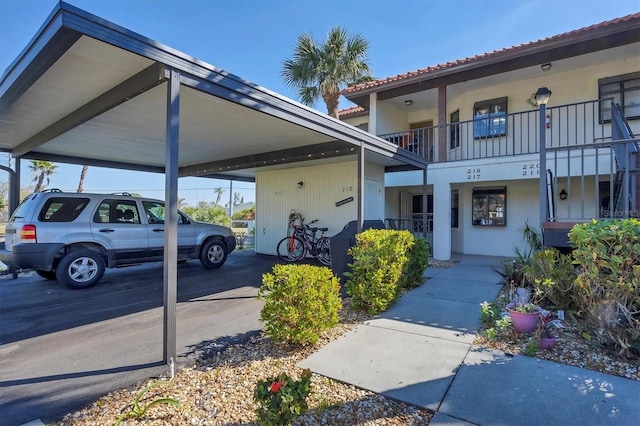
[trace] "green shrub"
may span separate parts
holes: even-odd
[[[637,318],[637,314],[640,310],[640,221],[635,219],[605,220],[575,225],[569,233],[569,238],[573,248],[574,263],[579,265],[579,272],[575,284],[578,290],[580,310],[585,313],[595,334],[608,343],[613,343],[620,352],[629,356],[640,353],[640,322]]]
[[[254,391],[254,398],[260,405],[257,412],[260,425],[287,425],[298,416],[305,414],[308,408],[306,399],[310,393],[311,381],[311,370],[305,369],[299,381],[294,380],[286,374],[283,373],[276,377],[259,381]]]
[[[424,281],[423,274],[428,265],[428,252],[429,248],[427,240],[423,238],[414,238],[414,244],[409,250],[408,255],[408,259],[403,272],[401,285],[405,288],[414,288],[420,286]]]
[[[577,306],[577,301],[578,297],[574,283],[576,276],[575,268],[571,256],[560,253],[556,248],[548,248],[534,253],[530,262],[523,267],[523,272],[527,277],[527,281],[532,283],[533,291],[533,295],[536,302],[548,307],[553,307],[566,310],[575,309]]]
[[[277,341],[284,341],[297,344],[315,344],[319,339],[322,331],[336,326],[339,322],[338,313],[342,306],[340,295],[340,283],[329,268],[302,264],[300,265],[274,265],[272,273],[264,273],[262,284],[259,290],[258,297],[267,301],[261,311],[260,317],[265,327],[265,333]]]
[[[349,253],[353,258],[350,273],[346,274],[349,278],[346,284],[347,293],[351,296],[354,307],[366,309],[369,313],[376,314],[385,310],[399,298],[402,288],[402,274],[408,259],[408,252],[414,243],[414,236],[409,231],[381,230],[370,229],[356,235],[356,245],[349,249]]]

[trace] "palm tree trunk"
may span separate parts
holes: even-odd
[[[88,165],[83,165],[77,190],[78,194],[79,193],[83,192],[83,186],[84,182],[88,169]]]
[[[339,118],[338,114],[339,108],[339,99],[340,93],[328,93],[323,96],[327,109],[329,115],[337,119]]]
[[[44,173],[40,173],[37,177],[37,182],[34,189],[34,193],[36,192],[40,192],[44,179],[45,176]]]

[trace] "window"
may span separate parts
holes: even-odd
[[[101,223],[112,223],[135,224],[140,224],[140,220],[137,207],[135,201],[110,199],[104,199],[100,205],[94,216],[94,222]]]
[[[451,228],[459,228],[459,194],[458,190],[451,190]]]
[[[498,188],[473,188],[472,203],[473,208],[472,215],[472,224],[482,226],[506,226],[506,187],[500,187]]]
[[[630,119],[640,119],[640,72],[636,72],[619,76],[606,78],[599,80],[599,99],[609,98],[613,98],[614,102],[620,106],[625,118]],[[611,118],[611,109],[610,102],[608,101],[600,104],[600,118],[601,122],[610,122]]]
[[[52,197],[46,201],[41,211],[40,211],[38,219],[43,222],[70,222],[76,219],[84,209],[89,202],[89,198],[57,197]]]
[[[502,136],[506,135],[507,97],[493,99],[474,103],[474,109],[473,113],[474,119],[474,139]]]
[[[143,201],[143,205],[145,212],[147,216],[147,219],[150,224],[164,224],[165,218],[165,207],[164,203],[160,202],[150,201]],[[186,216],[179,212],[178,213],[177,222],[179,225],[184,224],[188,224],[190,223]]]
[[[460,120],[460,114],[458,110],[450,114],[450,149],[459,148],[460,144],[460,125],[458,124]]]

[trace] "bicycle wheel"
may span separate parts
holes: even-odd
[[[329,266],[331,265],[330,248],[330,241],[328,237],[323,237],[318,241],[316,251],[316,256],[320,262],[324,265]]]
[[[299,238],[295,237],[285,237],[278,243],[277,250],[278,255],[283,261],[292,262],[297,261],[303,258],[305,254],[304,244]]]

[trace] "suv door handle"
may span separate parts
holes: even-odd
[[[153,232],[162,232],[165,230],[162,228],[155,228],[154,227]]]
[[[111,228],[102,228],[104,229],[100,229],[99,232],[107,233],[114,232],[115,230]]]

